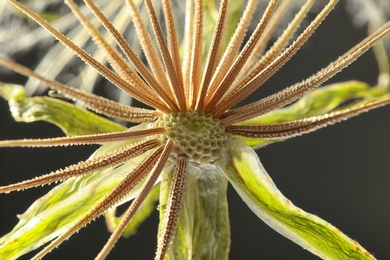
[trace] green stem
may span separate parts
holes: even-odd
[[[204,165],[197,165],[189,163],[185,191],[175,234],[169,250],[166,259],[185,259],[189,260],[208,259],[217,259],[219,260],[228,259],[228,254],[230,243],[230,227],[228,215],[228,210],[226,194],[227,190],[227,180],[219,169],[212,164]],[[160,218],[162,219],[164,214],[164,210],[167,204],[168,188],[171,181],[171,174],[167,174],[161,179],[160,208]]]

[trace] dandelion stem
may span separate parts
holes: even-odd
[[[196,106],[196,110],[202,111],[208,88],[217,64],[217,59],[221,51],[222,42],[223,36],[223,32],[225,24],[227,13],[227,9],[230,2],[229,0],[224,0],[220,2],[219,15],[217,22],[214,32],[210,48],[206,62],[205,70],[200,88]]]
[[[143,78],[149,85],[159,96],[162,101],[166,103],[168,107],[172,110],[178,110],[172,99],[166,94],[164,90],[154,76],[149,70],[143,62],[137,55],[123,36],[119,32],[111,23],[93,2],[92,0],[84,0],[85,3],[111,34],[114,38],[116,42],[123,52]]]
[[[186,108],[186,103],[183,88],[182,90],[182,85],[179,81],[178,76],[175,70],[175,67],[170,55],[168,47],[164,38],[164,36],[156,14],[154,10],[153,6],[150,0],[145,1],[151,22],[157,41],[160,52],[168,75],[172,89],[181,112],[184,112]]]
[[[390,104],[390,97],[385,99],[372,102],[362,105],[358,107],[350,108],[319,116],[315,116],[286,123],[278,124],[254,126],[241,126],[233,125],[226,128],[227,131],[234,135],[239,135],[252,138],[259,138],[267,140],[287,139],[309,133],[332,124],[340,122],[359,115],[362,113]]]
[[[294,18],[283,32],[282,34],[268,51],[261,57],[251,57],[241,73],[240,74],[244,76],[244,79],[239,79],[238,84],[234,85],[231,89],[240,89],[244,87],[247,83],[259,73],[267,67],[271,62],[277,58],[283,50],[296,31],[315,1],[316,0],[307,0],[305,4],[301,7],[300,11],[296,14]],[[281,7],[277,11],[281,11]],[[274,16],[270,23],[274,20]],[[229,93],[225,94],[226,97]],[[283,3],[288,3],[287,1]],[[269,29],[267,26],[267,31]],[[257,56],[256,54],[252,56]]]
[[[133,82],[136,84],[133,84],[137,89],[138,92],[146,91],[148,94],[149,88],[139,76],[131,68],[126,61],[119,52],[110,45],[107,42],[104,38],[94,26],[89,22],[88,18],[84,16],[73,0],[65,0],[65,2],[71,10],[77,19],[82,23],[84,28],[86,28],[89,33],[99,47],[99,48],[103,50],[107,58],[111,65],[117,72],[120,76],[130,83]],[[162,102],[161,105],[165,105]]]
[[[99,113],[112,117],[132,122],[152,121],[156,119],[159,113],[159,112],[151,110],[132,107],[123,105],[108,99],[86,92],[74,88],[60,83],[46,78],[36,73],[30,69],[14,62],[0,57],[0,65],[4,66],[12,70],[25,76],[34,78],[47,85],[52,89],[57,91],[66,97],[79,102],[83,105]]]
[[[195,26],[192,41],[192,46],[191,55],[192,53],[191,62],[190,75],[189,84],[189,88],[190,92],[189,101],[190,107],[194,109],[196,107],[198,96],[200,84],[200,78],[202,66],[202,46],[203,34],[202,36],[203,28],[203,0],[195,1],[195,19],[196,23]]]
[[[247,4],[243,14],[237,27],[218,65],[208,88],[208,92],[210,93],[214,92],[216,88],[220,83],[228,71],[231,66],[233,65],[234,59],[237,55],[241,44],[243,40],[250,23],[257,4],[258,0],[249,0]]]
[[[281,68],[300,48],[314,32],[338,2],[338,0],[331,0],[323,9],[305,30],[301,34],[284,52],[262,71],[254,77],[246,84],[241,88],[232,90],[230,94],[224,98],[220,99],[213,112],[216,117],[221,116],[227,109],[232,107],[252,93],[263,84]]]
[[[225,126],[231,125],[240,122],[262,115],[270,111],[284,106],[296,100],[309,91],[317,87],[349,65],[369,49],[377,42],[388,34],[390,33],[390,22],[388,22],[375,32],[356,45],[343,55],[329,65],[307,79],[290,87],[276,93],[270,96],[248,105],[233,110],[227,113],[226,117],[221,120]]]
[[[127,146],[101,156],[77,163],[56,171],[33,179],[2,187],[0,187],[0,193],[7,193],[22,189],[26,189],[59,181],[62,181],[73,177],[91,174],[99,170],[106,169],[110,167],[116,166],[124,162],[158,146],[160,141],[157,138],[148,140]]]
[[[137,197],[133,201],[123,216],[121,221],[116,228],[107,242],[104,247],[99,254],[94,260],[100,260],[104,259],[109,253],[119,238],[127,224],[129,223],[136,212],[153,187],[161,173],[173,149],[174,145],[173,141],[169,140],[165,145],[164,149],[161,154],[159,158],[145,182],[142,187]]]
[[[164,97],[169,98],[169,103],[174,105],[175,101],[170,97],[175,97],[170,83],[167,78],[163,65],[160,59],[160,56],[155,47],[146,26],[141,17],[136,6],[132,0],[127,0],[126,2],[129,8],[138,37],[143,50],[145,54],[147,60],[153,72],[163,89],[163,92],[165,92]],[[173,111],[179,111],[179,108],[173,106]]]
[[[173,12],[171,4],[171,0],[162,0],[162,5],[164,14],[165,22],[167,29],[166,28],[167,33],[169,52],[171,56],[177,77],[180,84],[180,87],[183,91],[183,96],[186,96],[184,95],[183,84],[183,75],[181,65],[181,61],[179,50],[180,52],[179,46],[174,19]]]
[[[225,93],[229,88],[235,79],[238,75],[240,70],[242,69],[249,57],[253,51],[272,15],[277,5],[278,0],[271,0],[268,5],[265,11],[261,20],[242,51],[240,53],[237,59],[231,67],[219,85],[214,92],[209,92],[207,103],[205,110],[207,112],[211,112],[215,107],[219,100]]]
[[[99,73],[110,81],[116,86],[124,91],[133,97],[144,103],[161,110],[166,112],[166,107],[161,104],[157,97],[152,91],[147,88],[140,92],[136,81],[129,82],[123,79],[102,64],[85,51],[75,44],[64,35],[57,30],[38,15],[29,9],[25,6],[19,3],[15,0],[10,0],[10,2],[53,35],[55,37],[87,63],[96,69]]]
[[[171,185],[169,197],[167,206],[164,215],[164,219],[159,236],[158,245],[155,260],[163,260],[169,247],[171,241],[173,237],[176,227],[177,220],[179,216],[180,209],[184,192],[187,172],[188,158],[182,156],[178,156],[176,160],[176,169],[174,173],[173,180]]]
[[[35,256],[31,260],[36,260],[40,259],[75,233],[90,222],[105,212],[106,210],[115,205],[119,202],[144,179],[147,174],[152,168],[155,164],[159,158],[163,151],[164,147],[159,147],[149,156],[135,169],[129,174],[114,188],[104,197],[99,201],[84,215],[75,223],[53,241],[46,247]]]
[[[113,142],[130,140],[155,135],[161,134],[165,133],[165,128],[159,127],[160,128],[155,128],[136,130],[128,130],[119,132],[96,134],[77,136],[64,137],[41,139],[30,139],[12,140],[8,140],[0,141],[0,147],[52,147],[57,146],[78,145],[82,145],[101,144],[109,142]]]
[[[187,102],[187,107],[190,107],[190,99],[191,93],[190,87],[191,77],[192,55],[193,57],[192,50],[193,52],[192,45],[192,40],[194,36],[194,26],[193,19],[194,15],[193,8],[193,0],[186,0],[185,9],[185,26],[183,43],[184,45],[184,52],[183,54],[182,65],[183,83],[184,91]]]

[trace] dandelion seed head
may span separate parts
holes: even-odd
[[[106,29],[98,28],[73,0],[64,1],[105,58],[98,59],[100,55],[92,55],[93,50],[62,33],[39,14],[15,0],[9,1],[30,17],[93,68],[121,91],[149,107],[145,109],[121,104],[100,96],[76,89],[43,76],[39,73],[10,60],[0,58],[0,65],[45,84],[65,97],[81,103],[87,108],[109,117],[140,124],[127,129],[74,106],[62,103],[61,118],[56,121],[60,126],[69,120],[68,114],[82,115],[83,120],[73,124],[84,127],[82,133],[68,131],[69,137],[0,141],[0,147],[46,147],[95,144],[103,145],[91,158],[55,172],[0,188],[0,193],[29,188],[64,180],[52,193],[68,192],[70,187],[78,192],[67,197],[55,197],[48,207],[55,207],[55,211],[36,214],[37,205],[29,209],[26,215],[39,216],[41,221],[31,228],[31,233],[43,233],[36,241],[32,241],[27,233],[21,235],[29,244],[20,239],[6,240],[9,245],[17,244],[19,252],[12,253],[18,256],[31,250],[31,244],[38,247],[53,240],[32,259],[40,259],[96,218],[130,198],[132,202],[118,222],[107,217],[112,235],[95,259],[105,259],[135,217],[145,218],[151,213],[145,213],[147,207],[153,208],[155,201],[160,200],[160,223],[156,258],[199,259],[227,259],[230,242],[226,192],[228,180],[255,214],[278,232],[320,257],[339,258],[339,253],[321,246],[326,243],[331,248],[339,248],[339,244],[356,245],[361,253],[367,252],[347,237],[328,238],[321,235],[335,229],[330,224],[297,208],[279,192],[261,164],[253,150],[269,142],[280,141],[307,133],[349,118],[364,112],[390,103],[390,97],[370,100],[360,106],[342,107],[335,112],[322,103],[324,98],[315,98],[321,108],[314,108],[309,115],[303,108],[285,107],[295,101],[313,97],[312,91],[346,67],[386,35],[390,33],[390,21],[350,50],[312,76],[272,95],[243,106],[238,105],[257,90],[293,57],[337,4],[338,0],[326,1],[318,14],[298,36],[294,36],[314,6],[315,0],[279,1],[262,1],[267,4],[261,16],[255,14],[257,1],[241,2],[241,7],[228,7],[234,2],[227,0],[219,1],[219,10],[201,1],[188,1],[184,9],[185,19],[184,27],[178,26],[180,19],[174,13],[170,1],[126,1],[143,55],[138,54],[124,37],[122,32],[92,0],[85,0],[86,6]],[[289,8],[295,6],[299,8],[278,39],[268,48],[268,44]],[[277,119],[273,113],[287,108],[287,116]],[[229,19],[237,21],[236,30],[228,32]],[[122,179],[112,179],[118,169],[126,171]],[[233,12],[245,8],[238,22],[234,17]],[[300,228],[310,226],[310,232],[302,235]],[[257,24],[249,36],[251,19]],[[266,123],[260,119],[268,114],[272,120]],[[181,252],[182,246],[191,247],[191,252]],[[316,95],[327,97],[329,88]],[[113,37],[112,42],[105,36],[105,30]],[[160,21],[159,10],[163,11],[164,22]],[[91,77],[86,73],[84,77],[90,85]],[[342,93],[341,104],[345,103],[346,95]],[[144,20],[149,20],[151,27],[150,31]],[[98,184],[92,179],[103,177]],[[41,111],[32,114],[27,116],[32,118]],[[297,229],[297,222],[305,224]],[[192,223],[201,223],[200,229]],[[144,8],[149,16],[143,17]],[[106,129],[101,129],[101,125],[108,125]]]
[[[225,127],[221,125],[220,120],[213,118],[210,114],[202,113],[204,112],[199,113],[191,110],[185,113],[175,113],[162,115],[153,125],[155,127],[163,127],[167,130],[167,135],[162,135],[161,139],[164,143],[169,139],[174,141],[176,145],[173,151],[173,157],[184,156],[188,157],[190,161],[207,164],[218,160],[223,152],[227,150],[229,146],[228,142],[230,135],[225,131]]]

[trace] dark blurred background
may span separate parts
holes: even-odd
[[[384,107],[364,114],[358,117],[304,136],[269,146],[258,151],[260,159],[280,190],[296,205],[325,219],[359,242],[378,259],[390,259],[390,162],[389,158],[390,138],[390,128],[389,107]],[[255,99],[273,92],[303,79],[323,67],[346,51],[366,35],[366,28],[355,28],[346,12],[343,0],[310,40],[294,58],[264,86],[256,94]],[[307,260],[319,259],[278,234],[267,226],[252,213],[231,187],[229,187],[229,200],[232,234],[230,259],[270,259],[274,260],[295,259]],[[34,149],[0,149],[0,186],[31,178],[85,159],[94,151],[97,147],[70,147],[66,148]],[[109,237],[103,218],[99,218],[51,253],[44,259],[93,259]],[[140,227],[137,234],[128,239],[121,239],[107,259],[153,259],[155,249],[158,218],[157,212]],[[51,185],[39,188],[8,194],[0,194],[0,235],[7,233],[17,222],[16,214],[23,213],[32,202],[50,190]],[[62,135],[61,131],[52,125],[44,123],[15,123],[11,117],[5,101],[0,99],[0,139],[51,137]],[[352,79],[365,81],[373,85],[377,82],[378,70],[371,51],[329,82],[347,81]],[[0,81],[10,81],[10,77],[0,76]],[[18,77],[11,80],[23,82],[23,78]],[[20,259],[30,259],[34,254],[30,254]]]

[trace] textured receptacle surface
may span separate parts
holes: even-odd
[[[207,114],[190,111],[185,113],[180,113],[164,114],[156,121],[155,126],[162,127],[166,127],[167,133],[162,137],[164,142],[168,139],[175,141],[174,156],[183,155],[187,156],[192,161],[203,163],[211,163],[218,159],[223,151],[227,150],[229,134],[225,132],[225,128],[221,125],[219,120]]]

